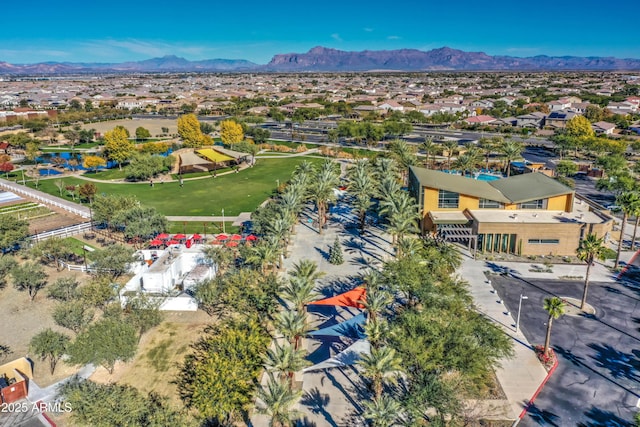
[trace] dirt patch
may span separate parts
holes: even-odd
[[[93,129],[102,134],[113,129],[117,126],[124,126],[129,132],[134,137],[136,128],[143,127],[147,129],[153,137],[159,136],[162,132],[162,127],[165,127],[169,129],[169,135],[176,134],[177,132],[177,119],[134,119],[132,120],[118,120],[87,124],[82,126],[85,129]]]
[[[5,332],[0,339],[1,343],[10,347],[13,352],[7,359],[11,360],[18,357],[29,356],[29,342],[34,335],[48,328],[64,333],[73,338],[73,332],[56,325],[53,320],[52,313],[58,302],[47,298],[47,288],[41,289],[32,303],[27,293],[16,290],[9,281],[6,287],[0,291],[0,322],[5,328]],[[80,367],[68,366],[62,362],[59,363],[53,376],[49,372],[48,362],[42,362],[37,357],[32,357],[34,364],[34,380],[40,387],[45,387],[59,380],[76,372]],[[66,271],[58,272],[53,268],[45,267],[49,284],[61,277],[75,277],[80,281],[84,280],[85,276]]]
[[[164,322],[143,336],[134,359],[130,362],[117,364],[112,375],[102,368],[97,369],[90,379],[101,383],[114,382],[131,385],[143,392],[149,392],[153,391],[169,397],[172,402],[180,403],[177,387],[173,382],[175,380],[185,356],[190,352],[190,345],[200,337],[205,327],[215,320],[201,311],[196,312],[168,312]]]
[[[78,224],[88,220],[75,216],[62,214],[56,212],[56,213],[44,217],[36,218],[29,220],[29,230],[30,234],[34,234]]]

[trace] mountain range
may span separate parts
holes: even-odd
[[[107,72],[120,73],[143,72],[336,72],[359,71],[528,71],[603,70],[640,70],[640,59],[622,59],[611,57],[584,57],[568,56],[556,57],[544,55],[529,57],[492,56],[482,52],[469,52],[445,47],[428,51],[409,49],[370,51],[344,51],[318,46],[305,53],[276,54],[268,64],[262,65],[245,60],[213,59],[209,60],[191,61],[172,55],[145,60],[120,63],[92,63],[48,62],[32,64],[12,64],[0,61],[0,74],[62,74]]]

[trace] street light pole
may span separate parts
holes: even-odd
[[[516,334],[519,330],[520,314],[521,312],[522,300],[525,300],[529,297],[522,294],[520,294],[518,310],[516,324]]]
[[[220,210],[222,211],[222,223],[223,233],[226,234],[225,228],[225,224],[224,209]]]

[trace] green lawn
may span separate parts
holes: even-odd
[[[127,174],[126,170],[121,170],[118,168],[114,168],[110,169],[103,169],[96,172],[87,172],[85,173],[87,177],[103,180],[113,180],[122,179],[126,178]]]
[[[84,252],[83,247],[86,246],[93,248],[95,250],[99,249],[93,245],[85,243],[72,237],[68,237],[63,239],[65,243],[67,248],[76,255],[83,256]],[[90,258],[90,251],[86,258]]]
[[[298,157],[285,159],[262,159],[257,162],[256,166],[239,172],[212,178],[189,181],[185,179],[183,189],[178,182],[156,183],[152,188],[148,183],[134,184],[96,183],[98,194],[131,194],[136,196],[143,205],[154,206],[164,215],[183,216],[202,216],[221,215],[221,210],[225,209],[225,215],[235,216],[242,212],[252,212],[275,191],[278,179],[281,183],[288,181],[296,165],[305,160],[318,164],[324,160],[315,158]],[[59,197],[59,191],[55,186],[55,180],[40,180],[39,190]],[[62,178],[66,185],[81,184],[89,182],[78,178]],[[33,182],[28,182],[28,186],[33,186]]]
[[[196,233],[201,234],[209,234],[207,235],[222,233],[222,224],[218,222],[169,222],[169,228],[166,232],[173,234],[177,233],[194,234]],[[238,233],[241,228],[238,226],[232,226],[233,222],[225,221],[224,231],[228,234]]]

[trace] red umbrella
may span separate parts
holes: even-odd
[[[173,239],[176,240],[182,240],[186,239],[186,235],[184,234],[178,234],[174,235]]]
[[[252,234],[251,234],[246,237],[246,241],[257,241],[258,239],[258,237]]]
[[[229,247],[234,247],[238,246],[238,242],[236,241],[232,241],[228,242],[226,246]]]
[[[217,240],[222,241],[227,240],[229,237],[228,236],[224,234],[221,234],[217,236]]]
[[[242,237],[241,236],[237,234],[234,234],[229,238],[234,241],[238,241],[242,240]]]
[[[170,240],[165,244],[169,245],[173,245],[181,243],[180,242],[176,240]]]
[[[150,246],[159,246],[163,244],[163,241],[159,239],[156,238],[150,242]]]
[[[222,244],[222,241],[218,240],[212,240],[210,243],[213,245],[217,245]]]
[[[193,240],[201,240],[202,238],[202,236],[196,233],[196,235],[195,233],[192,237]]]
[[[165,240],[169,238],[169,235],[165,233],[161,233],[156,236],[156,240],[157,239]]]

